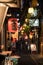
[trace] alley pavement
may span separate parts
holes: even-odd
[[[18,59],[18,64],[16,65],[43,65],[43,55],[39,54],[21,54],[20,57],[20,59]],[[5,59],[5,56],[0,55],[0,65],[4,65],[5,64],[1,62]],[[15,55],[14,54],[14,56],[15,56]],[[1,61],[1,59],[2,59],[2,60]]]
[[[33,60],[36,64],[37,65],[43,65],[43,55],[39,54],[34,55],[33,53],[32,55],[30,55]]]
[[[19,64],[17,65],[43,65],[43,55],[39,54],[31,54],[29,55],[22,55],[20,61],[19,59]]]

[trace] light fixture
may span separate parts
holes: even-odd
[[[34,9],[35,8],[31,7],[28,9],[28,13],[32,14],[34,11]]]
[[[25,39],[28,39],[28,36],[26,34]]]
[[[22,34],[25,32],[22,30],[21,33]]]
[[[28,21],[27,17],[25,20],[26,24]]]
[[[33,37],[33,35],[29,34],[29,38],[32,39]]]
[[[39,6],[39,3],[37,3],[37,6]]]
[[[24,24],[23,27],[26,27],[26,24]]]
[[[13,16],[11,14],[7,14],[8,17]]]

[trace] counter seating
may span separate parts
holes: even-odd
[[[7,55],[7,54],[11,55],[12,51],[2,51],[4,52],[0,52],[0,55]]]

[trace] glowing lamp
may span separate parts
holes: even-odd
[[[33,35],[30,34],[29,37],[31,40],[33,37]]]
[[[28,22],[28,19],[26,17],[25,22]]]
[[[34,12],[34,9],[32,7],[28,9],[28,13],[30,13],[30,14]]]
[[[22,25],[25,27],[26,27],[26,24]]]

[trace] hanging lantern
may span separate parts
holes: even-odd
[[[27,17],[25,20],[26,24],[28,21]]]

